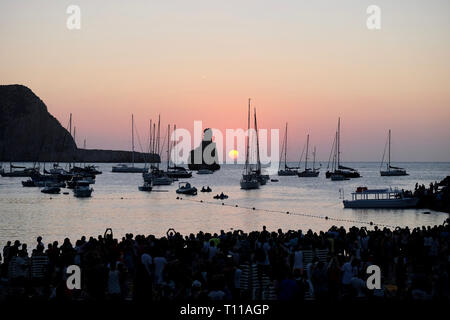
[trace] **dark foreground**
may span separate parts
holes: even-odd
[[[184,237],[170,229],[165,238],[129,234],[121,239],[115,239],[110,231],[96,238],[83,238],[73,243],[67,238],[62,245],[54,242],[45,247],[40,237],[35,248],[31,249],[17,241],[4,247],[1,268],[0,301],[115,301],[123,303],[136,302],[170,302],[198,304],[210,302],[227,303],[277,300],[284,301],[330,301],[339,302],[449,300],[449,219],[443,225],[410,229],[369,229],[353,227],[348,229],[333,227],[325,232],[282,231],[272,232],[265,230],[246,233],[239,231],[218,234],[200,233]],[[381,269],[380,289],[368,287],[367,278],[373,275],[367,271],[370,265],[377,265]],[[73,265],[80,266],[80,281],[72,273]]]

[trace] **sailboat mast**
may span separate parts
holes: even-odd
[[[309,135],[308,133],[307,138],[306,154],[305,159],[305,172],[307,169],[308,156],[309,148]]]
[[[388,157],[388,171],[390,171],[391,161],[391,131],[389,128],[389,142]]]
[[[259,149],[259,139],[257,123],[256,110],[256,108],[254,108],[254,123],[256,136],[257,150],[257,168],[258,174],[261,170],[260,156]]]
[[[170,153],[170,123],[168,126],[167,144],[167,170],[169,169]]]
[[[132,165],[134,168],[134,116],[132,113],[132,130],[131,128],[132,134]]]
[[[337,140],[337,169],[339,169],[340,165],[340,116],[338,119],[338,123]]]
[[[174,124],[174,142],[173,146],[174,150],[174,166],[178,165],[177,164],[177,150],[176,145],[177,147],[176,131],[176,124]]]
[[[85,137],[83,146],[84,150],[84,154],[86,154],[86,139]],[[86,167],[86,157],[82,157],[84,158],[84,167]]]
[[[286,123],[285,134],[285,146],[284,155],[284,159],[285,171],[287,167],[287,137],[288,127],[288,123]]]
[[[249,140],[250,132],[250,108],[251,100],[249,97],[248,102],[248,123],[247,140],[246,157],[245,165],[245,169],[247,172],[249,161],[249,150],[250,138]]]
[[[334,171],[336,171],[338,158],[338,131],[336,131],[336,135],[335,139],[336,143],[334,156],[333,167]]]
[[[316,148],[314,145],[313,158],[313,167],[312,168],[314,172],[315,170],[315,162],[316,152]]]
[[[157,152],[159,156],[161,156],[160,151],[160,114],[158,117],[158,125],[157,142]],[[159,168],[159,162],[158,164],[158,170]]]

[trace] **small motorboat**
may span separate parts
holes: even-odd
[[[27,179],[29,180],[23,181],[22,182],[23,187],[36,187],[36,186],[35,182],[31,179]]]
[[[143,185],[138,187],[139,191],[144,191],[148,192],[152,191],[152,186],[151,182],[144,182],[144,184]]]
[[[92,191],[93,193],[93,188],[90,188],[90,184],[89,181],[82,180],[78,180],[74,188],[74,196],[77,197],[91,197]]]
[[[180,194],[191,195],[197,195],[197,189],[196,187],[192,187],[190,183],[186,182],[181,182],[179,183],[179,187],[176,191],[176,193]]]
[[[279,182],[279,180],[277,179],[271,179],[271,182]]]
[[[59,194],[61,190],[60,189],[59,187],[53,186],[48,186],[44,187],[41,191],[42,193],[51,194]]]
[[[228,198],[229,197],[222,192],[220,195],[218,194],[212,198],[217,199],[223,200]]]
[[[208,169],[201,169],[197,171],[197,174],[213,174],[213,171]]]
[[[203,186],[201,190],[201,192],[212,192],[212,190],[208,185],[206,189],[204,186]]]

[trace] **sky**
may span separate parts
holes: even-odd
[[[450,2],[434,0],[363,1],[283,0],[278,1],[234,0],[220,1],[208,0],[126,1],[72,0],[68,1],[2,0],[0,4],[0,84],[23,84],[33,90],[46,104],[49,111],[66,127],[71,112],[77,129],[77,143],[81,148],[86,137],[88,148],[131,149],[130,120],[132,112],[142,141],[147,138],[149,120],[161,115],[164,129],[169,123],[192,131],[194,120],[202,120],[204,127],[224,129],[247,128],[247,99],[251,97],[258,114],[259,128],[279,129],[282,138],[285,122],[289,122],[289,142],[288,159],[294,161],[298,159],[309,132],[311,145],[316,145],[318,159],[328,159],[337,123],[337,118],[341,116],[341,148],[343,161],[379,161],[382,156],[388,129],[392,130],[392,159],[398,161],[450,161],[450,18]],[[70,30],[65,26],[69,15],[65,12],[69,5],[78,5],[81,10],[81,30]],[[366,25],[368,5],[378,5],[381,10],[381,30],[369,30]]]

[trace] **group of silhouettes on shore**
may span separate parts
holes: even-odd
[[[332,227],[327,231],[319,232],[295,230],[270,232],[266,229],[245,233],[241,230],[223,231],[217,234],[200,233],[183,236],[172,229],[163,237],[127,234],[121,239],[115,239],[111,233],[89,238],[83,237],[73,243],[67,237],[61,245],[55,241],[45,246],[42,237],[37,238],[37,245],[29,252],[29,246],[18,241],[7,243],[3,250],[1,270],[0,299],[25,298],[29,299],[84,300],[192,301],[243,301],[264,299],[295,300],[314,299],[318,301],[336,300],[435,299],[449,299],[449,219],[442,224],[431,227],[384,229],[376,227],[372,229],[353,227],[347,230],[343,227]],[[81,267],[81,289],[68,290],[66,286],[66,267],[76,264]],[[380,266],[382,289],[369,290],[366,285],[367,267],[373,264]],[[37,282],[33,281],[30,270],[34,256],[46,260],[44,278]],[[319,251],[326,254],[320,257],[314,254]]]

